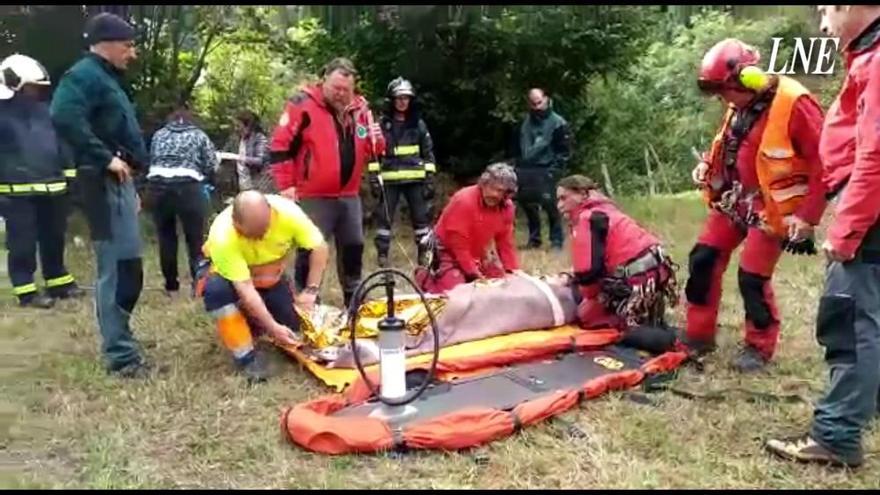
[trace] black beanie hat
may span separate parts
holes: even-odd
[[[124,20],[115,14],[109,13],[102,13],[87,20],[85,27],[84,39],[89,46],[102,42],[109,41],[126,41],[133,40],[136,34],[134,28]]]

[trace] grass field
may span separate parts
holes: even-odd
[[[570,439],[558,422],[549,421],[474,451],[455,453],[421,452],[401,456],[377,455],[331,457],[310,454],[286,442],[279,433],[278,418],[280,407],[304,401],[326,392],[311,376],[277,352],[271,351],[275,379],[252,388],[235,371],[198,300],[169,301],[162,291],[155,245],[150,245],[145,258],[146,287],[137,309],[133,326],[149,357],[170,370],[151,382],[115,380],[103,372],[91,298],[54,312],[18,309],[6,291],[0,305],[0,487],[35,488],[553,488],[877,488],[880,461],[875,453],[858,472],[780,462],[762,451],[762,441],[769,435],[799,433],[808,425],[812,410],[807,403],[753,402],[735,394],[720,402],[692,401],[665,392],[652,395],[655,405],[638,404],[615,392],[562,416],[586,432],[586,439]],[[762,376],[742,377],[727,368],[741,339],[742,308],[732,266],[726,274],[718,352],[709,358],[704,374],[684,369],[675,385],[702,393],[736,386],[771,393],[801,393],[815,400],[827,382],[821,351],[814,339],[814,318],[821,288],[823,263],[819,257],[785,257],[774,281],[784,320],[780,350],[774,365]],[[656,199],[638,198],[622,202],[626,209],[664,238],[675,260],[681,265],[680,284],[687,278],[687,255],[705,213],[695,196]],[[521,254],[526,268],[533,272],[552,272],[567,267],[568,254],[534,251]],[[83,284],[90,285],[95,273],[89,245],[77,247],[70,243],[69,267]],[[341,300],[332,266],[322,291],[329,303]],[[880,434],[875,426],[866,436],[867,451],[880,450]],[[374,251],[370,240],[366,257],[367,267],[374,267]],[[395,247],[396,267],[408,265]],[[677,308],[674,321],[680,322],[683,314]]]

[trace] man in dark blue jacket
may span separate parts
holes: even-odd
[[[150,368],[142,360],[139,347],[131,332],[129,321],[142,289],[142,246],[138,218],[141,203],[134,186],[133,174],[148,169],[148,156],[132,102],[124,89],[122,73],[136,57],[134,28],[113,14],[101,14],[87,21],[85,37],[91,50],[64,74],[53,97],[50,110],[57,129],[73,149],[77,171],[77,182],[83,194],[84,208],[89,224],[97,258],[96,304],[98,324],[103,338],[102,348],[110,372],[127,377],[145,377]]]
[[[13,290],[21,306],[51,308],[56,300],[83,295],[73,277],[64,267],[64,253],[66,218],[65,194],[67,190],[65,172],[70,162],[70,158],[54,129],[45,100],[50,80],[45,68],[34,59],[16,53],[0,62],[0,167],[0,214],[6,219],[7,229],[8,268]],[[38,245],[43,275],[47,288],[47,294],[39,293],[34,280]]]

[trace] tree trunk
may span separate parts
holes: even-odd
[[[179,69],[179,54],[182,41],[183,6],[179,5],[176,8],[174,19],[174,25],[172,31],[172,45],[170,79],[171,83],[176,86],[178,81]]]
[[[201,52],[190,78],[180,95],[181,98],[188,100],[191,95],[204,67],[205,61],[211,45],[219,31],[220,28],[218,24],[215,24],[209,33],[207,38],[202,47]]]

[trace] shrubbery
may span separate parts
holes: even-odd
[[[331,32],[316,18],[301,20],[272,42],[263,44],[225,44],[210,54],[204,77],[195,94],[208,131],[222,143],[231,130],[231,117],[236,110],[247,107],[260,113],[268,130],[273,127],[287,97],[331,58],[344,55],[354,60],[361,74],[360,89],[369,98],[375,112],[383,105],[386,83],[399,74],[411,79],[416,87],[435,141],[440,169],[462,182],[476,175],[488,162],[508,157],[510,137],[525,112],[525,92],[532,86],[547,87],[554,99],[554,108],[571,123],[576,137],[573,169],[602,181],[601,164],[607,165],[616,192],[639,193],[649,191],[646,161],[650,166],[657,192],[690,189],[691,148],[706,149],[721,116],[722,104],[702,96],[694,84],[701,57],[710,46],[725,37],[736,37],[759,47],[765,60],[769,59],[772,36],[788,40],[815,32],[815,28],[794,17],[775,17],[756,20],[737,19],[716,10],[692,17],[685,26],[652,7],[604,7],[592,9],[569,6],[522,6],[506,9],[494,18],[480,17],[438,24],[428,29],[365,16],[338,32]],[[830,77],[828,83],[821,86],[820,97],[826,106],[837,90]],[[780,60],[789,59],[792,48],[787,42]]]
[[[580,170],[601,180],[601,164],[607,164],[615,190],[627,192],[644,192],[648,191],[646,159],[650,164],[658,191],[679,191],[690,187],[690,171],[695,164],[690,148],[707,149],[722,116],[723,104],[701,95],[696,85],[696,76],[702,56],[713,44],[727,37],[734,37],[759,47],[764,62],[769,59],[772,37],[781,37],[788,41],[811,32],[816,28],[786,17],[774,17],[755,21],[736,19],[720,12],[709,12],[692,18],[689,26],[673,26],[665,37],[662,30],[641,56],[637,57],[627,70],[612,75],[602,74],[595,77],[581,94],[582,106],[597,117],[596,134],[581,137],[577,165]],[[792,48],[789,42],[778,56],[783,60],[790,59]]]

